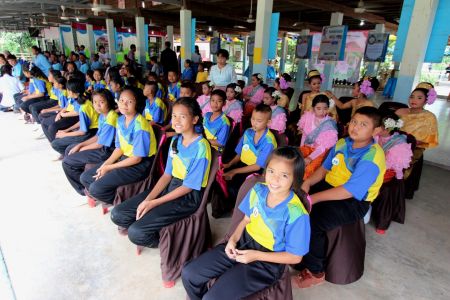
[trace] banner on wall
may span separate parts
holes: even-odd
[[[333,78],[341,80],[346,79],[347,81],[354,82],[358,81],[360,76],[359,72],[367,41],[368,31],[348,31],[345,46],[345,55],[343,60],[336,63],[334,71]],[[321,33],[314,33],[312,41],[312,54],[308,64],[310,69],[317,69],[322,73],[324,69],[325,61],[319,59],[319,53],[321,38]]]
[[[60,25],[59,27],[60,33],[60,37],[63,49],[66,56],[68,56],[75,47],[73,37],[72,26]]]
[[[215,55],[217,54],[220,49],[220,37],[212,37],[210,41],[210,54]]]
[[[255,37],[254,33],[253,33],[248,37],[247,48],[247,56],[253,56],[254,54]]]
[[[369,33],[367,41],[367,44],[365,49],[364,60],[370,62],[384,62],[387,50],[389,39],[389,33]]]
[[[341,26],[327,26],[323,27],[321,40],[319,54],[319,59],[323,60],[334,61],[340,61],[344,59],[345,55],[345,47],[348,27],[346,24]]]
[[[311,57],[312,43],[312,36],[306,35],[304,36],[299,36],[297,40],[295,55],[296,55],[296,58],[303,59],[308,59]]]

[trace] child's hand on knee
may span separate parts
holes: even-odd
[[[241,263],[248,264],[258,260],[258,255],[259,251],[253,250],[236,250],[237,255],[236,256],[236,261]]]
[[[137,209],[136,216],[136,220],[138,220],[141,218],[148,212],[153,208],[156,206],[154,201],[147,199],[140,203]]]

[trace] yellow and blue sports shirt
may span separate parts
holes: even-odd
[[[49,96],[50,99],[53,100],[58,101],[58,98],[59,90],[54,87],[51,87],[49,92],[48,89],[47,89]]]
[[[256,144],[254,143],[255,132],[252,128],[248,128],[244,133],[239,142],[235,150],[236,154],[240,155],[240,160],[247,165],[251,165],[256,164],[262,168],[265,168],[266,161],[272,151],[277,147],[277,143],[275,138],[271,131],[267,128],[262,136]]]
[[[104,80],[100,80],[102,81],[96,82],[93,84],[93,90],[96,91],[103,89],[105,89],[107,85],[105,81]]]
[[[48,94],[45,81],[41,79],[36,78],[32,78],[30,79],[29,90],[29,95],[41,93],[45,95],[43,96],[47,96]]]
[[[231,126],[228,118],[224,112],[219,117],[212,121],[211,120],[212,112],[207,112],[204,117],[203,122],[206,138],[209,140],[217,140],[220,145],[225,146],[227,142],[229,135]],[[217,151],[218,148],[219,147],[213,146]]]
[[[169,149],[169,153],[165,170],[165,173],[179,179],[183,180],[183,186],[199,191],[207,185],[210,170],[211,160],[211,150],[209,142],[203,137],[199,136],[193,141],[187,147],[183,146],[183,136],[178,134],[177,138],[173,138]],[[176,140],[178,153],[174,153],[172,149],[172,145]]]
[[[326,159],[323,163],[323,167],[329,171],[326,175],[325,181],[334,187],[343,186],[346,190],[352,194],[354,198],[360,201],[367,201],[371,202],[377,197],[384,178],[384,174],[386,170],[384,151],[378,143],[374,142],[362,148],[353,148],[353,140],[348,137],[339,140],[335,146],[330,151]]]
[[[181,84],[182,83],[178,82],[174,84],[169,82],[167,95],[169,101],[173,102],[175,101],[179,98],[180,94]]]
[[[55,90],[57,91],[58,99],[58,104],[60,107],[61,108],[66,108],[68,104],[67,90],[63,89],[65,90]]]
[[[76,98],[68,98],[67,102],[66,111],[71,112],[69,111],[74,111],[78,113],[79,113],[80,109],[80,104],[78,102]]]
[[[295,255],[302,256],[308,253],[310,241],[310,220],[309,215],[298,196],[292,190],[286,199],[274,207],[267,207],[267,198],[269,193],[269,189],[265,183],[256,183],[254,187],[249,191],[239,206],[239,209],[251,220],[246,226],[247,233],[257,242],[264,247],[275,252],[288,252]]]
[[[152,121],[160,125],[162,125],[164,122],[167,116],[167,109],[165,103],[159,98],[157,97],[152,101],[149,99],[146,100],[146,106],[143,113],[145,117],[148,121]]]
[[[98,128],[98,123],[99,115],[95,109],[91,101],[90,100],[86,100],[86,102],[80,106],[79,115],[80,128],[79,130],[84,132],[88,132],[91,128],[92,129]]]
[[[156,95],[156,97],[163,99],[165,99],[165,92],[163,87],[161,83],[158,82],[158,91]]]
[[[100,114],[98,122],[98,130],[96,134],[98,138],[97,143],[106,147],[112,147],[114,144],[114,140],[116,133],[117,122],[118,118],[118,114],[114,110],[110,110],[107,115]]]
[[[150,157],[156,154],[157,150],[157,145],[155,135],[153,129],[146,119],[142,115],[138,113],[126,128],[125,118],[124,114],[118,118],[116,131],[115,146],[116,148],[120,148],[125,156],[130,157],[134,156],[137,157]]]

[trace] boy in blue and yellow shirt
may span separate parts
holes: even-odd
[[[146,98],[147,96],[146,104],[143,115],[149,121],[153,124],[157,124],[162,126],[167,117],[167,109],[165,103],[157,96],[158,92],[158,86],[157,82],[151,81],[147,81],[144,86],[143,93]]]
[[[222,109],[225,104],[226,99],[226,95],[224,91],[218,89],[212,92],[210,104],[212,111],[205,114],[203,121],[204,132],[206,137],[214,149],[218,150],[226,145],[230,132],[231,125],[229,120],[225,113],[223,113]]]
[[[294,279],[299,288],[305,288],[322,283],[324,279],[324,262],[326,255],[326,232],[346,224],[351,224],[363,219],[369,208],[371,203],[377,196],[383,181],[384,174],[386,169],[383,149],[374,141],[373,137],[378,134],[381,129],[381,116],[375,107],[362,107],[356,111],[349,124],[349,137],[339,140],[335,147],[331,149],[329,154],[320,168],[303,183],[302,187],[305,192],[309,192],[313,206],[311,216],[311,233],[310,252],[304,258],[299,268],[304,270]]]
[[[240,140],[235,150],[236,156],[229,162],[222,166],[226,172],[222,175],[227,182],[229,196],[227,200],[222,197],[217,197],[220,203],[212,202],[213,216],[217,218],[233,208],[240,187],[248,176],[256,172],[261,173],[266,164],[266,161],[272,151],[277,148],[277,142],[272,132],[268,129],[268,125],[271,119],[271,115],[272,111],[269,105],[259,104],[254,110],[252,114],[251,121],[252,127],[246,130]]]

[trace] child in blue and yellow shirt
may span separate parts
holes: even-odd
[[[247,177],[256,172],[261,172],[265,166],[267,159],[272,151],[277,148],[277,143],[275,138],[268,128],[271,117],[272,110],[268,105],[260,104],[255,107],[252,113],[251,121],[252,127],[246,130],[240,140],[235,150],[236,156],[229,162],[223,165],[225,172],[223,176],[227,182],[229,196],[227,200],[222,197],[217,198],[222,203],[216,206],[217,203],[212,204],[214,217],[219,217],[233,208],[240,187]]]
[[[324,279],[324,262],[326,255],[326,232],[345,224],[351,224],[363,219],[368,210],[372,201],[376,199],[383,181],[386,168],[384,150],[374,141],[374,137],[381,131],[381,115],[375,107],[362,107],[355,112],[349,124],[349,137],[339,140],[334,148],[333,147],[321,167],[304,182],[302,187],[305,192],[309,192],[313,206],[311,217],[311,234],[310,252],[298,267],[303,270],[296,276],[295,281],[299,288],[305,288],[322,283]]]
[[[168,74],[168,81],[169,81],[167,93],[167,99],[172,102],[175,102],[180,96],[180,92],[181,84],[178,80],[178,75],[176,71],[169,71]]]
[[[225,113],[223,113],[222,109],[225,104],[226,99],[226,95],[224,91],[220,90],[216,90],[212,92],[210,103],[212,111],[205,114],[203,122],[206,137],[213,147],[215,149],[223,148],[226,144],[229,136],[231,127],[230,122],[228,118]]]
[[[145,106],[145,99],[141,90],[135,87],[125,87],[120,96],[118,105],[121,115],[117,121],[115,141],[115,149],[106,161],[97,165],[81,174],[80,181],[84,185],[90,196],[96,200],[109,204],[113,204],[116,193],[118,187],[143,180],[149,176],[151,166],[157,150],[157,143],[153,129],[146,119],[142,116],[142,112]]]
[[[98,91],[106,88],[107,85],[104,79],[103,80],[103,75],[102,71],[97,69],[93,71],[93,77],[94,81],[93,86],[93,91]]]
[[[287,264],[298,264],[309,250],[310,236],[309,203],[301,190],[304,167],[304,162],[300,151],[293,147],[282,147],[275,150],[268,160],[264,183],[257,183],[247,194],[240,204],[239,209],[244,215],[241,221],[234,231],[227,243],[221,244],[184,265],[181,276],[189,299],[193,300],[202,299],[243,299],[271,285],[279,280],[283,273]],[[208,283],[215,278],[216,282],[208,289]]]
[[[98,121],[99,115],[96,111],[91,101],[82,96],[84,92],[84,81],[80,78],[71,78],[67,84],[67,89],[72,95],[71,99],[76,99],[77,104],[69,102],[67,110],[71,109],[71,104],[74,108],[73,115],[78,114],[79,119],[78,123],[66,129],[58,131],[55,138],[51,143],[52,148],[56,151],[61,154],[61,159],[63,158],[66,148],[70,145],[80,143],[90,138],[96,134],[98,127]]]
[[[207,140],[197,132],[195,127],[201,127],[201,110],[194,98],[181,98],[174,103],[172,114],[172,126],[177,134],[172,140],[164,174],[160,178],[152,190],[147,190],[142,193],[123,202],[112,210],[111,215],[112,221],[119,226],[128,230],[128,236],[131,242],[140,246],[151,247],[157,246],[159,242],[159,233],[160,229],[193,214],[198,208],[202,199],[203,191],[207,184],[211,165],[211,148]]]
[[[118,115],[115,111],[116,104],[113,97],[112,93],[105,89],[93,92],[93,104],[95,109],[99,115],[98,128],[97,134],[89,139],[78,144],[70,145],[66,150],[66,155],[63,161],[62,166],[67,178],[72,186],[79,194],[85,196],[84,187],[80,180],[80,176],[84,171],[86,164],[97,164],[102,162],[109,158],[114,149],[114,142],[116,130]]]
[[[159,90],[157,82],[151,81],[147,81],[144,86],[143,94],[147,98],[146,102],[146,106],[143,113],[145,118],[153,124],[163,125],[167,117],[167,109],[165,104],[160,98],[156,96]]]

